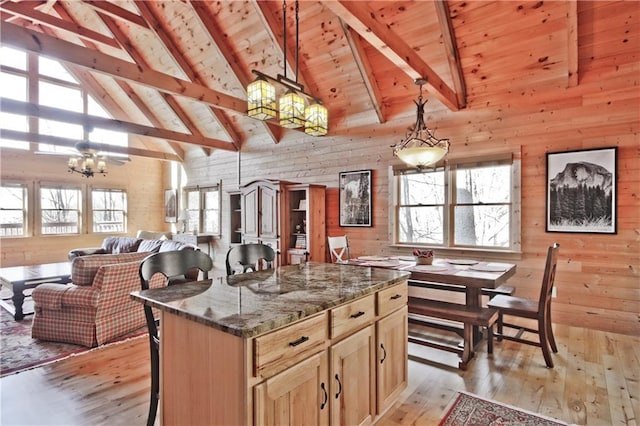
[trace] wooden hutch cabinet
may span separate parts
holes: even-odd
[[[264,179],[251,182],[239,188],[241,228],[240,226],[241,243],[260,243],[271,246],[277,253],[277,265],[296,264],[310,260],[321,262],[326,261],[325,196],[325,187],[320,185],[300,184],[286,181],[268,180]],[[237,202],[234,194],[231,198],[231,217],[237,217]]]

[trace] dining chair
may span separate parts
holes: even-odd
[[[157,272],[167,277],[166,284],[173,284],[191,281],[190,277],[194,271],[201,271],[204,279],[208,279],[208,273],[213,267],[213,262],[210,256],[199,250],[177,250],[153,254],[143,259],[140,265],[139,272],[142,290],[149,290],[149,282]],[[155,421],[159,397],[159,344],[160,340],[158,331],[159,321],[155,316],[152,308],[144,304],[144,309],[149,337],[151,365],[151,388],[150,403],[147,422],[147,426],[152,426]]]
[[[350,255],[348,242],[346,234],[345,236],[328,237],[328,244],[331,257],[332,263],[346,263],[350,259]]]
[[[248,244],[243,244],[230,248],[226,257],[226,265],[227,275],[233,275],[238,272],[237,267],[242,266],[242,273],[263,269],[263,265],[268,269],[272,268],[275,257],[275,252],[272,247],[263,244],[253,243]]]
[[[558,351],[552,329],[551,312],[552,291],[554,283],[559,248],[559,244],[555,243],[548,249],[546,262],[539,299],[533,300],[520,297],[500,295],[494,297],[487,303],[487,307],[498,309],[499,313],[496,332],[494,334],[498,341],[504,339],[539,347],[541,347],[547,368],[553,368],[554,364],[551,355],[551,350],[556,354]],[[504,315],[518,317],[537,321],[537,328],[504,322]],[[538,335],[537,341],[521,337],[526,332]],[[504,334],[504,327],[517,330],[516,335]]]

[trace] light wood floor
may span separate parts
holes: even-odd
[[[567,326],[556,326],[555,333],[560,352],[554,356],[555,369],[546,369],[540,349],[511,342],[497,343],[492,357],[487,356],[486,347],[482,347],[466,373],[456,369],[457,359],[455,355],[409,344],[410,354],[431,359],[429,362],[409,360],[409,386],[394,407],[380,420],[379,425],[436,425],[453,396],[462,390],[572,423],[583,425],[637,425],[640,413],[640,337],[627,336]],[[148,404],[148,341],[144,336],[124,343],[72,357],[66,360],[0,379],[1,425],[141,425],[145,423]]]

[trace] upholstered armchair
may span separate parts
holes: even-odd
[[[140,289],[140,279],[138,273],[140,262],[151,253],[145,252],[129,253],[82,256],[74,259],[72,265],[71,284],[42,284],[33,290],[32,296],[35,307],[35,313],[32,329],[32,337],[37,339],[78,344],[89,347],[101,345],[145,326],[145,315],[142,305],[130,299],[130,292]],[[159,273],[151,281],[151,288],[164,286],[164,277]]]

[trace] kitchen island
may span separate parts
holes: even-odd
[[[269,424],[366,424],[375,422],[391,405],[407,384],[407,272],[325,263],[307,263],[234,276],[218,276],[208,280],[132,293],[132,298],[161,310],[161,364],[160,419],[162,424],[252,425]]]

